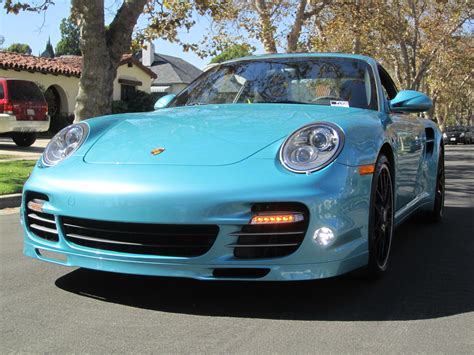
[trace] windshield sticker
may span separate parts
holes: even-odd
[[[339,101],[331,100],[330,102],[330,106],[345,107],[349,107],[349,102],[347,101]]]

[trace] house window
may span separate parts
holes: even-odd
[[[131,98],[135,94],[136,90],[136,86],[131,85],[121,84],[121,100],[127,100]]]
[[[142,86],[143,84],[141,81],[123,78],[119,78],[117,83],[121,84],[121,100],[126,100],[133,96],[137,90],[137,86]]]

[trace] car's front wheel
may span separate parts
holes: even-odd
[[[28,147],[30,146],[36,141],[37,137],[37,133],[33,132],[29,132],[27,133],[14,133],[12,134],[12,138],[16,145],[20,146],[21,147]]]
[[[367,276],[372,279],[379,278],[387,269],[391,246],[393,233],[394,219],[394,196],[392,177],[389,161],[385,155],[380,155],[377,161],[372,181],[371,198],[369,216],[368,243],[369,245],[369,260],[367,268]]]

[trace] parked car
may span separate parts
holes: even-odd
[[[423,211],[431,222],[442,219],[444,200],[444,152],[441,132],[433,122],[417,117],[415,113],[428,110],[432,104],[428,97],[417,91],[398,91],[388,73],[375,60],[364,56],[344,54],[288,54],[252,57],[224,63],[208,70],[176,96],[161,97],[154,112],[116,115],[92,119],[65,128],[51,140],[24,188],[22,210],[24,233],[24,253],[30,257],[63,265],[123,273],[196,278],[203,280],[302,280],[332,277],[362,267],[369,277],[379,277],[387,270],[394,227],[416,212]]]
[[[444,144],[456,144],[460,143],[467,144],[471,144],[474,140],[474,133],[470,127],[460,126],[448,126],[443,134]]]
[[[0,78],[0,135],[11,137],[18,146],[25,147],[31,146],[35,142],[38,132],[43,132],[49,129],[50,120],[48,114],[48,107],[45,99],[39,87],[33,82],[24,80],[5,78]]]

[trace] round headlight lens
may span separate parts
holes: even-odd
[[[301,128],[292,134],[283,144],[280,151],[280,159],[282,163],[288,170],[299,173],[309,173],[321,169],[333,161],[342,148],[344,137],[342,132],[336,125],[329,123],[315,123]]]
[[[87,136],[89,129],[87,123],[80,123],[71,125],[63,129],[54,136],[47,145],[43,154],[43,163],[47,166],[53,166],[72,155],[82,144]]]

